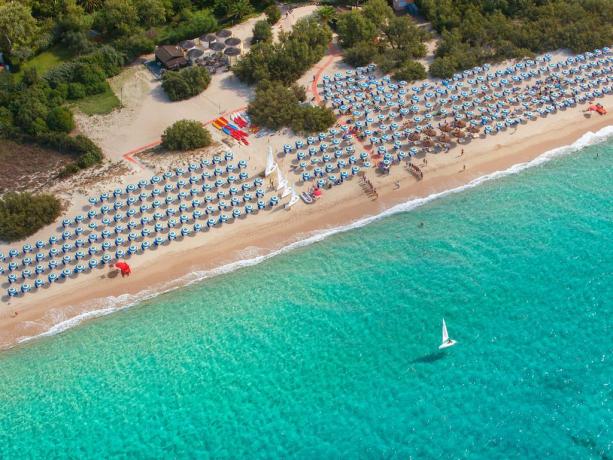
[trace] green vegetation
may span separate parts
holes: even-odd
[[[162,136],[162,145],[169,150],[190,150],[205,147],[210,145],[212,141],[210,133],[200,122],[192,120],[181,120],[176,122],[165,130]]]
[[[518,58],[561,48],[569,48],[575,52],[582,52],[609,45],[613,42],[613,3],[609,0],[458,0],[415,0],[421,12],[443,37],[437,48],[435,59],[429,70],[434,77],[450,78],[454,72],[484,63],[511,58]]]
[[[51,223],[60,215],[61,209],[61,205],[58,199],[51,195],[47,194],[34,195],[29,193],[6,193],[0,200],[0,240],[8,242],[19,240],[24,238],[33,234],[41,228]]]
[[[255,97],[249,104],[248,113],[254,124],[276,130],[285,127],[291,127],[295,133],[311,133],[326,130],[336,122],[336,118],[333,112],[328,108],[318,106],[302,105],[301,103],[305,98],[305,91],[302,86],[293,85],[289,88],[280,82],[274,82],[264,81],[257,85]]]
[[[375,61],[385,73],[403,74],[410,77],[412,81],[423,74],[418,70],[420,65],[413,59],[425,56],[426,50],[423,41],[427,38],[427,34],[416,27],[412,20],[406,16],[395,17],[392,10],[384,0],[369,0],[361,10],[354,10],[338,15],[336,25],[341,45],[345,49],[344,60],[352,66],[363,66]]]
[[[102,115],[110,113],[121,106],[119,98],[115,94],[108,83],[104,92],[93,95],[77,100],[74,105],[82,112],[87,115]]]
[[[209,73],[205,68],[198,66],[193,67],[188,67],[175,72],[165,72],[162,81],[162,86],[171,101],[177,101],[187,99],[198,95],[208,87],[211,78]]]
[[[75,55],[65,47],[59,44],[58,44],[39,54],[31,59],[21,66],[21,71],[17,74],[22,77],[24,69],[25,70],[34,68],[38,75],[43,75],[53,67],[67,61]]]
[[[399,68],[394,72],[393,77],[396,80],[403,80],[408,81],[421,80],[427,78],[427,73],[425,67],[420,63],[416,61],[407,61]]]
[[[266,8],[264,12],[267,17],[267,21],[270,25],[274,25],[275,24],[280,20],[281,16],[281,12],[279,8],[276,4],[272,4]]]
[[[268,42],[272,40],[272,29],[269,23],[264,20],[256,22],[252,30],[253,36],[251,43],[254,44],[260,42]]]
[[[233,71],[238,78],[245,83],[252,84],[266,80],[280,81],[286,84],[290,84],[295,81],[309,68],[321,59],[324,55],[332,36],[331,32],[327,25],[321,23],[314,17],[300,19],[294,26],[290,33],[281,34],[279,43],[260,42],[253,46],[247,54],[233,67]]]

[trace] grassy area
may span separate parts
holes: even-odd
[[[73,54],[62,46],[56,45],[34,57],[22,65],[20,72],[16,74],[18,77],[22,75],[24,70],[30,68],[36,68],[38,75],[43,75],[51,68],[72,58]]]
[[[107,114],[120,107],[120,101],[107,83],[105,92],[84,98],[75,102],[75,106],[84,113],[91,116],[92,115]]]

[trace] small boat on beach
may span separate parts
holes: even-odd
[[[309,193],[305,192],[302,192],[300,196],[301,196],[302,200],[307,204],[312,204],[314,201],[312,197]]]
[[[455,345],[457,342],[449,337],[445,321],[443,318],[442,325],[442,342],[440,346],[439,345],[439,349],[443,349],[448,348]]]

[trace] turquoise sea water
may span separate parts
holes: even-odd
[[[186,458],[475,458],[479,459],[542,458],[613,458],[613,375],[611,326],[613,310],[613,142],[609,141],[530,169],[430,203],[411,212],[398,214],[246,268],[146,301],[136,307],[0,354],[0,458]],[[438,352],[442,316],[459,345],[442,353]]]

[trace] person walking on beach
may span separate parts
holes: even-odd
[[[466,164],[464,164],[463,167],[462,171],[465,171],[466,169]]]
[[[464,149],[462,149],[460,155],[461,156],[465,155],[464,154]]]

